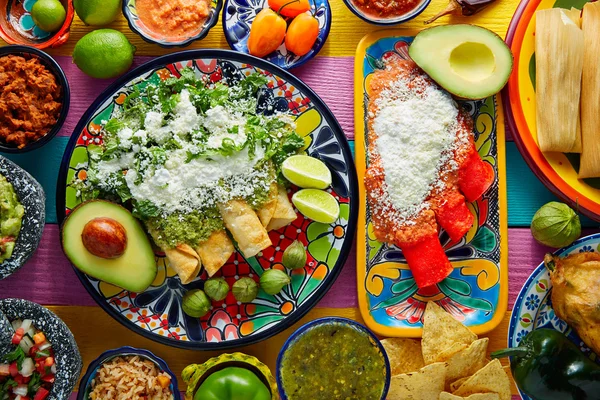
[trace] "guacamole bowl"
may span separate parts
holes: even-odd
[[[0,175],[5,177],[7,182],[11,184],[18,200],[22,205],[24,209],[24,214],[22,218],[21,227],[11,257],[3,261],[0,261],[0,280],[7,277],[20,268],[29,260],[39,245],[42,235],[45,223],[45,194],[43,189],[39,183],[28,173],[16,164],[4,157],[0,155]]]
[[[276,378],[282,400],[293,400],[306,399],[318,391],[326,396],[329,392],[332,399],[334,393],[341,398],[360,400],[382,400],[386,398],[389,387],[391,376],[389,361],[382,345],[378,339],[368,328],[353,320],[335,317],[328,317],[312,321],[302,326],[291,335],[282,348],[277,359]]]

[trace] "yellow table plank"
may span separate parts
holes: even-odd
[[[57,314],[72,330],[83,358],[84,372],[87,365],[105,351],[127,345],[147,349],[164,359],[172,370],[179,378],[184,367],[192,363],[199,363],[224,352],[218,351],[202,352],[172,348],[152,341],[134,333],[114,320],[99,307],[52,306],[48,308]],[[338,316],[348,318],[362,322],[359,310],[352,308],[315,308],[304,318],[291,328],[269,339],[256,344],[234,349],[227,352],[239,351],[256,356],[264,362],[274,371],[278,353],[287,338],[301,325],[311,320],[327,316]],[[487,335],[490,339],[490,351],[505,348],[507,342],[506,337],[510,316],[508,311],[503,321],[491,334]],[[517,394],[516,388],[513,383],[513,394]],[[180,380],[180,387],[183,391],[185,387]],[[506,358],[502,363],[508,365]]]
[[[342,0],[330,0],[333,18],[331,31],[327,41],[319,55],[324,56],[353,56],[359,41],[366,33],[381,29],[382,27],[364,22],[349,11]],[[513,14],[520,0],[499,0],[481,12],[471,17],[444,16],[432,25],[443,24],[470,23],[483,26],[492,30],[504,38]],[[131,31],[124,17],[120,15],[116,21],[106,27],[116,29],[124,33],[137,48],[137,55],[156,56],[183,50],[180,48],[165,49],[145,42],[138,35]],[[71,55],[75,44],[81,37],[90,31],[98,28],[84,25],[76,15],[71,28],[71,35],[67,43],[56,49],[48,49],[49,53],[56,55]],[[204,40],[195,42],[185,49],[206,48],[220,48],[229,49],[222,30],[222,24],[221,19]],[[395,27],[415,28],[420,29],[425,28],[424,21],[441,11],[447,4],[447,0],[433,0],[428,8],[419,16],[411,21]],[[0,45],[5,44],[0,39]]]

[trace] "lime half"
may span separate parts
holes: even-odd
[[[329,193],[325,191],[316,189],[304,189],[295,193],[292,197],[292,202],[303,215],[317,222],[328,224],[335,222],[339,216],[340,210],[337,200]]]
[[[305,155],[297,155],[287,158],[282,165],[282,172],[285,178],[293,184],[303,188],[309,188],[324,189],[331,185],[332,179],[330,170],[322,161],[316,158]]]

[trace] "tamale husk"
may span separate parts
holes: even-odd
[[[582,28],[584,39],[584,59],[582,81],[581,110],[582,144],[582,150],[580,162],[579,178],[600,177],[600,68],[598,68],[598,61],[600,57],[600,4],[595,2],[586,4],[583,11]]]
[[[577,127],[576,140],[570,152],[573,153],[582,153],[581,124],[581,118],[580,114],[581,106],[581,100],[579,104],[579,109],[576,117],[577,121]],[[570,19],[581,29],[581,10],[573,7],[566,12]]]
[[[584,42],[583,33],[576,22],[571,21],[572,11],[556,8],[536,11],[536,116],[538,145],[543,152],[571,152],[577,148],[577,124],[581,92],[581,84],[583,65]]]

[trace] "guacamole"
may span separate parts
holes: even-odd
[[[24,213],[24,209],[22,205],[19,201],[11,183],[8,182],[4,176],[0,175],[0,263],[11,257],[14,249],[15,243],[21,228],[22,220]]]
[[[291,344],[284,355],[281,366],[282,385],[289,400],[311,399],[316,400],[380,400],[384,388],[386,371],[384,358],[369,336],[351,327],[340,324],[323,324],[310,329]]]

